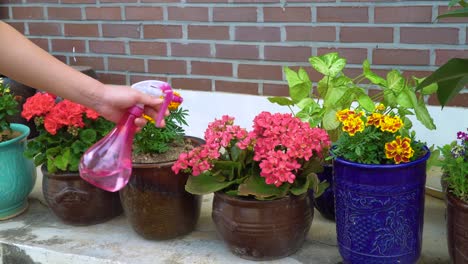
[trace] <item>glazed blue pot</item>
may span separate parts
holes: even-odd
[[[333,187],[334,183],[333,178],[333,165],[324,165],[324,170],[320,173],[316,173],[320,181],[326,180],[329,184],[329,188],[328,186],[322,194],[322,195],[314,199],[313,190],[309,190],[308,194],[311,201],[313,201],[311,204],[313,205],[312,210],[315,208],[325,218],[329,220],[335,221],[335,203]]]
[[[338,158],[334,162],[334,183],[336,214],[336,228],[339,251],[345,263],[373,264],[400,263],[409,264],[417,262],[421,254],[424,212],[426,170],[426,162],[430,155],[428,148],[425,156],[418,160],[404,164],[392,165],[370,165],[355,163]]]
[[[36,177],[36,170],[32,160],[26,158],[23,154],[26,144],[26,139],[30,132],[29,127],[21,124],[14,124],[12,123],[10,127],[15,131],[19,131],[21,135],[13,139],[0,143],[0,220],[8,219],[20,214],[26,210],[28,206],[27,198],[35,183]]]

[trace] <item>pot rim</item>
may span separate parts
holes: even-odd
[[[468,213],[468,202],[466,202],[462,200],[451,192],[449,188],[446,193],[448,202],[454,205],[459,208],[460,208],[461,211]]]
[[[11,122],[10,127],[13,131],[17,131],[21,132],[21,135],[17,137],[0,143],[0,147],[1,147],[15,143],[22,140],[28,136],[30,132],[30,128],[27,126],[22,124],[16,123],[12,123]]]
[[[285,196],[277,199],[271,200],[257,200],[253,198],[251,198],[240,196],[232,196],[228,195],[222,191],[218,191],[213,194],[225,200],[231,201],[234,202],[241,201],[244,203],[254,204],[259,203],[263,204],[270,203],[276,203],[280,201],[285,201],[293,199],[299,199],[307,195],[307,192],[297,196],[292,194],[288,194]]]

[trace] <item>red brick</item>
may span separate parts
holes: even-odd
[[[194,25],[189,25],[188,28],[188,38],[191,39],[196,39],[217,40],[228,40],[229,38],[229,27],[227,26],[216,26]]]
[[[228,0],[186,0],[187,3],[227,3],[230,1]]]
[[[33,20],[40,19],[44,19],[44,8],[42,7],[33,6],[25,7],[20,7],[14,6],[10,9],[12,9],[12,18],[17,19],[29,19]]]
[[[344,75],[348,76],[350,78],[355,78],[361,75],[362,73],[362,68],[357,68],[345,67],[343,70]],[[360,84],[366,84],[370,83],[366,80],[364,80],[360,82],[362,83]],[[375,69],[371,69],[375,72],[376,74],[376,70]],[[384,74],[383,76],[385,76]]]
[[[163,20],[163,11],[161,7],[126,7],[125,10],[125,16],[127,20]]]
[[[247,94],[258,95],[258,84],[256,83],[240,82],[220,81],[216,80],[218,81],[215,81],[215,90],[218,92],[223,92],[236,93]]]
[[[368,7],[338,7],[317,7],[317,22],[341,22],[345,23],[346,22],[350,23],[359,22],[368,22]]]
[[[464,23],[464,24],[468,23],[468,18],[466,17],[461,17],[457,18],[446,18],[438,19],[437,22],[440,23]],[[441,15],[453,10],[459,9],[459,7],[450,8],[449,10],[448,6],[440,6],[438,9],[438,15]]]
[[[282,61],[290,61],[303,62],[307,62],[309,57],[312,55],[310,47],[301,47],[299,46],[295,47],[273,46],[264,46],[264,56],[265,60]]]
[[[86,13],[86,19],[89,20],[120,20],[122,19],[121,15],[121,11],[120,7],[88,7],[85,9]]]
[[[81,20],[82,18],[81,10],[80,8],[70,7],[48,7],[47,9],[48,15],[48,19],[69,20]]]
[[[232,0],[232,3],[276,3],[280,2],[280,0]]]
[[[79,37],[99,37],[99,32],[98,25],[96,24],[64,24],[64,35],[66,36]]]
[[[101,3],[124,3],[122,4],[135,3],[139,1],[136,0],[100,0]],[[160,1],[158,2],[163,2],[161,1]]]
[[[126,24],[103,24],[102,27],[102,33],[103,37],[120,37],[139,38],[140,36],[140,26],[138,25]]]
[[[456,28],[435,28],[405,27],[401,27],[400,30],[400,43],[423,44],[458,44],[458,36],[459,30]]]
[[[412,70],[404,69],[402,72],[403,77],[404,77],[409,80],[410,78],[411,80],[413,76],[417,78],[424,78],[428,76],[433,72],[429,71],[422,71]]]
[[[214,7],[213,10],[213,21],[218,22],[257,22],[257,9],[254,7]]]
[[[174,74],[187,74],[187,66],[185,61],[179,60],[149,60],[148,63],[148,72],[153,73]]]
[[[144,38],[169,39],[177,39],[182,38],[182,26],[178,25],[144,25],[143,28],[144,34]]]
[[[126,74],[113,74],[115,73],[100,72],[100,71],[96,73],[99,75],[99,80],[104,83],[109,84],[122,85],[126,85]]]
[[[22,3],[22,0],[5,0],[1,3],[6,4],[17,4]]]
[[[141,72],[145,72],[145,68],[144,61],[143,59],[125,58],[121,58],[109,57],[108,60],[108,70],[113,71],[120,71]]]
[[[29,31],[29,35],[37,35],[41,36],[48,35],[55,36],[62,35],[61,26],[59,23],[36,23],[30,22],[28,23]]]
[[[449,60],[453,58],[468,58],[468,50],[441,50],[439,49],[435,51],[436,57],[436,62],[435,60],[436,65],[441,65],[445,63]]]
[[[235,40],[240,41],[249,41],[272,42],[276,42],[281,40],[281,32],[279,27],[268,27],[240,26],[235,27]]]
[[[59,55],[53,55],[53,57],[54,57],[60,61],[66,64],[68,63],[67,60],[67,56]]]
[[[266,96],[289,96],[289,88],[287,84],[274,84],[264,83],[263,86],[263,95]]]
[[[28,38],[28,39],[38,46],[46,51],[50,51],[49,50],[48,40],[43,38],[30,38],[32,37]]]
[[[141,55],[160,56],[167,56],[167,44],[164,42],[142,41],[140,42],[133,41],[129,43],[130,47],[130,53],[136,55]]]
[[[361,43],[359,42],[380,43],[389,43],[393,42],[393,28],[387,27],[342,27],[340,31],[340,41],[342,42]]]
[[[336,40],[336,31],[335,27],[329,26],[286,26],[286,41],[323,41],[332,42]]]
[[[8,22],[8,24],[21,33],[23,33],[24,35],[25,29],[25,23],[23,22]]]
[[[172,78],[171,83],[172,87],[176,89],[196,90],[197,91],[212,91],[211,83],[211,79],[207,79],[187,78]]]
[[[246,59],[255,60],[259,58],[259,47],[256,45],[248,45],[228,44],[217,44],[216,47],[216,58],[233,59]]]
[[[311,11],[310,7],[287,7],[283,9],[282,7],[264,7],[263,10],[264,16],[264,22],[312,22]]]
[[[189,43],[185,44],[181,43],[171,43],[171,55],[177,57],[201,57],[205,58],[207,57],[211,57],[210,46],[209,44],[201,43]]]
[[[52,51],[57,52],[73,52],[73,47],[77,53],[82,53],[86,51],[85,45],[85,41],[81,40],[67,39],[52,39],[51,42]]]
[[[98,70],[105,70],[104,65],[104,61],[103,57],[91,57],[79,56],[75,56],[73,60],[73,56],[71,56],[70,60],[70,64],[72,65],[76,65],[91,66],[95,71]]]
[[[120,41],[100,41],[90,40],[89,43],[89,47],[91,52],[97,53],[112,54],[125,54],[125,46],[124,42]]]
[[[169,7],[167,8],[168,12],[168,20],[185,21],[208,21],[208,8],[206,7]]]
[[[130,83],[133,84],[138,82],[147,80],[151,78],[151,79],[163,81],[168,82],[168,80],[164,75],[160,75],[152,74],[149,76],[147,74],[143,75],[132,73],[130,73]]]
[[[373,52],[373,64],[398,65],[429,65],[429,51],[420,49],[416,50],[408,49],[375,49]]]
[[[432,6],[400,6],[398,7],[375,7],[374,16],[375,23],[430,23],[432,20]]]
[[[25,2],[30,3],[36,4],[39,3],[59,3],[59,1],[57,0],[28,0]]]
[[[180,3],[183,1],[179,0],[141,0],[142,3]]]
[[[233,72],[231,63],[209,62],[192,61],[191,64],[191,74],[198,75],[224,76],[226,76],[231,77]]]
[[[283,70],[282,66],[276,65],[264,65],[244,64],[240,64],[238,67],[238,78],[245,79],[269,80],[283,80],[283,76],[282,72]]]
[[[362,64],[362,63],[367,57],[367,49],[363,48],[318,48],[317,50],[317,54],[320,55],[333,52],[338,52],[340,56],[345,58],[346,59],[348,64]]]
[[[459,107],[463,107],[467,108],[468,106],[468,93],[459,93],[451,100],[450,101],[446,106]],[[429,105],[440,105],[440,103],[438,100],[436,95],[434,94],[429,97],[428,102]]]
[[[93,4],[97,2],[94,0],[60,0],[60,3],[65,4]]]

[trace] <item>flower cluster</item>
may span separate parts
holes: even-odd
[[[449,191],[464,201],[468,203],[468,132],[459,131],[457,134],[457,140],[454,141],[439,148],[443,156],[442,162],[442,169],[445,175],[443,178],[448,184]]]
[[[313,166],[319,164],[324,150],[330,146],[330,141],[326,132],[318,128],[311,128],[308,123],[303,122],[289,114],[263,112],[254,118],[253,130],[249,132],[234,123],[234,118],[226,115],[209,124],[205,134],[205,144],[186,153],[182,153],[172,168],[176,174],[182,171],[192,174],[187,189],[195,193],[201,193],[196,190],[198,178],[203,178],[206,182],[212,181],[223,182],[211,188],[207,188],[205,193],[221,190],[234,195],[247,196],[251,195],[258,199],[277,198],[285,195],[290,192],[297,194],[302,193],[319,182],[309,177],[315,176]],[[267,188],[269,192],[258,193],[260,188]],[[296,193],[294,192],[301,186],[301,190]],[[306,168],[311,168],[304,173]]]
[[[379,104],[373,112],[369,113],[347,109],[337,112],[336,116],[338,121],[342,124],[341,128],[344,133],[340,138],[333,150],[334,154],[347,160],[361,163],[372,164],[397,164],[410,162],[415,155],[415,149],[420,149],[421,145],[413,140],[407,131],[403,129],[405,125],[403,121],[392,108]]]
[[[78,163],[83,153],[91,146],[109,132],[112,127],[112,123],[99,116],[98,113],[93,110],[68,100],[58,100],[55,95],[48,93],[37,93],[33,96],[28,98],[23,106],[22,116],[28,120],[34,119],[35,124],[39,132],[39,136],[28,142],[28,146],[26,152],[26,156],[34,159],[36,166],[46,163],[49,172],[64,171],[78,171]]]
[[[10,130],[10,123],[7,118],[17,113],[18,111],[18,103],[21,99],[21,96],[16,96],[12,94],[9,87],[3,83],[3,79],[0,77],[0,142],[8,140],[13,138],[12,133]]]

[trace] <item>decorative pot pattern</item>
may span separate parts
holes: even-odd
[[[182,173],[175,175],[171,168],[175,161],[150,164],[133,164],[132,175],[127,185],[119,192],[124,210],[126,216],[134,230],[140,235],[146,239],[153,240],[161,240],[170,239],[185,235],[193,231],[198,221],[200,215],[202,196],[188,193],[185,189],[185,185],[189,175]],[[191,137],[190,138],[195,145],[203,144],[203,140]]]
[[[335,201],[333,187],[334,183],[333,176],[333,165],[324,165],[324,169],[323,172],[317,174],[320,181],[326,180],[329,184],[329,188],[328,186],[319,198],[314,198],[313,190],[309,190],[308,193],[311,202],[313,206],[311,209],[313,210],[315,207],[323,217],[329,220],[335,221]]]
[[[55,174],[49,173],[42,165],[43,181],[42,189],[45,199],[49,207],[54,214],[65,223],[73,225],[89,225],[101,223],[109,220],[121,214],[123,212],[118,193],[113,193],[102,190],[92,185],[81,179],[78,172],[68,173],[59,173]]]
[[[430,154],[428,150],[425,157],[416,161],[404,164],[394,165],[368,165],[349,162],[341,159],[336,159],[334,163],[337,235],[340,253],[345,263],[367,263],[371,264],[400,263],[416,263],[421,254],[424,213],[425,184],[426,174],[426,162]]]
[[[468,263],[468,225],[467,227],[468,219],[468,203],[464,202],[456,197],[449,191],[447,194],[447,239],[449,252],[451,263],[458,264],[463,264]]]
[[[32,160],[25,158],[23,154],[26,144],[26,138],[29,134],[30,130],[27,126],[20,124],[11,124],[11,128],[16,131],[20,131],[21,135],[13,139],[0,143],[0,220],[8,219],[20,214],[26,210],[28,206],[27,198],[35,183],[36,177],[36,171]]]
[[[269,260],[283,258],[296,252],[302,245],[309,231],[313,217],[313,210],[310,210],[310,203],[307,195],[295,196],[288,196],[280,199],[268,201],[258,201],[256,200],[229,196],[221,192],[218,192],[214,194],[212,217],[218,233],[223,239],[233,254],[245,259],[260,260]]]

